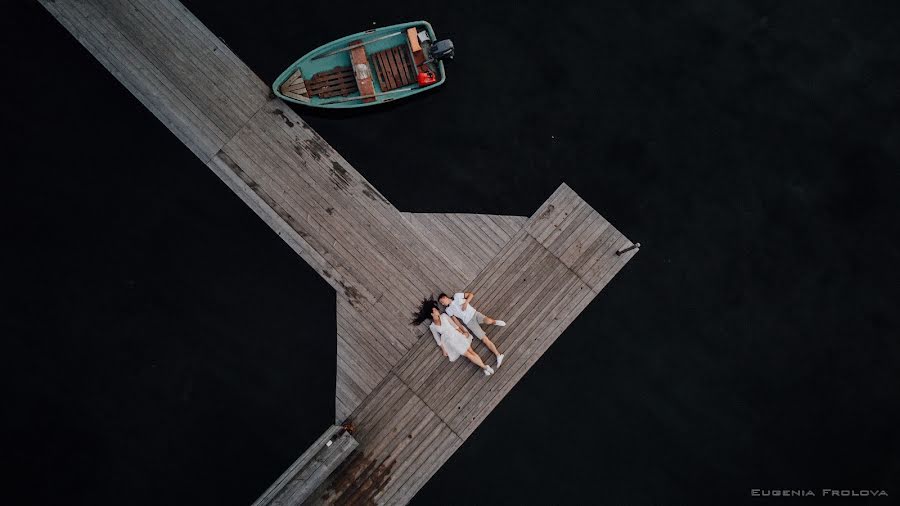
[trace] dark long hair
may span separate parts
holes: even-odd
[[[432,309],[437,308],[439,309],[438,303],[432,298],[427,298],[422,301],[421,306],[417,312],[413,313],[414,317],[411,324],[415,326],[420,324],[427,320],[432,320]]]

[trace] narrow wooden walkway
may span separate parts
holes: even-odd
[[[349,417],[358,428],[354,436],[359,445],[333,475],[319,486],[307,502],[363,503],[404,503],[413,496],[632,255],[614,253],[629,241],[564,184],[530,219],[456,214],[472,226],[458,227],[439,214],[402,214],[286,105],[272,97],[267,86],[177,0],[39,0],[91,54],[186,145],[336,290],[338,327],[336,419]],[[478,292],[477,306],[486,313],[502,316],[510,325],[488,332],[509,358],[491,379],[462,360],[451,365],[441,356],[424,327],[412,328],[407,321],[422,296],[466,288]],[[260,504],[290,503],[308,492],[310,474],[323,474],[307,466],[292,466],[260,500]],[[489,356],[483,346],[475,345],[484,358]]]
[[[112,0],[108,1],[72,0],[41,0],[42,4],[71,32],[85,48],[187,146],[205,163],[269,100],[270,89],[220,40],[212,34],[178,1],[164,0]]]
[[[357,441],[341,426],[335,425],[330,427],[254,502],[253,506],[271,505],[276,506],[284,506],[303,503],[315,492],[317,487],[358,446]]]

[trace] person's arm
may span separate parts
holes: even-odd
[[[438,346],[442,346],[442,340],[440,335],[436,330],[434,326],[435,325],[429,325],[429,328]]]
[[[441,349],[444,356],[448,356],[446,349],[443,342],[442,335],[436,331],[433,325],[429,325],[429,328],[437,344]]]
[[[466,292],[462,293],[463,296],[462,301],[460,305],[462,311],[466,311],[473,297],[474,297],[474,293],[470,292]],[[458,295],[460,294],[455,294]]]
[[[452,321],[454,322],[457,328],[464,336],[468,337],[468,331],[464,325],[460,322],[456,316],[451,316]]]

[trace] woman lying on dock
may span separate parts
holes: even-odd
[[[452,362],[463,355],[483,370],[484,374],[488,376],[494,373],[493,369],[485,364],[470,346],[471,340],[465,328],[459,326],[445,313],[441,313],[437,302],[431,298],[423,301],[419,311],[414,317],[412,324],[417,326],[427,320],[433,321],[429,327],[438,345],[442,350],[444,355]]]
[[[445,307],[445,311],[454,321],[458,325],[469,329],[475,336],[479,338],[496,357],[496,364],[499,369],[505,356],[500,352],[481,327],[481,324],[505,326],[505,322],[484,315],[471,305],[474,296],[474,292],[463,292],[454,294],[453,298],[442,292],[438,297],[438,302]]]

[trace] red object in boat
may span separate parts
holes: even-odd
[[[429,72],[419,72],[417,76],[417,81],[420,86],[426,86],[432,84],[436,82],[436,78],[433,73]]]

